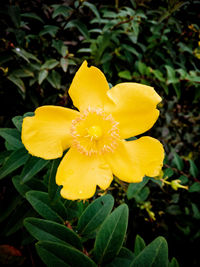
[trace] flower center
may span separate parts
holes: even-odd
[[[91,138],[92,139],[94,138],[95,140],[99,140],[101,137],[103,133],[102,134],[102,130],[100,126],[95,125],[90,127],[89,126],[88,133],[88,134]]]
[[[114,120],[111,114],[110,115],[106,113],[101,109],[89,108],[82,113],[81,113],[79,117],[72,121],[71,134],[73,138],[73,142],[72,146],[76,147],[81,153],[88,156],[95,155],[99,154],[100,155],[105,153],[114,151],[118,144],[120,138],[119,135],[118,123]]]

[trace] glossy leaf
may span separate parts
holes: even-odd
[[[122,204],[117,208],[109,215],[101,226],[96,238],[94,248],[94,257],[97,263],[100,264],[109,260],[112,260],[119,252],[122,246],[125,237],[128,221],[128,207],[126,204]]]
[[[0,172],[0,179],[4,178],[5,177],[9,174],[14,171],[20,167],[25,164],[29,156],[25,148],[20,148],[22,149],[19,149],[10,154],[10,155],[7,159],[3,166],[1,167]]]
[[[66,72],[68,68],[68,60],[66,58],[62,57],[60,60],[60,64],[64,72]]]
[[[48,197],[48,194],[44,192],[36,191],[33,190],[26,193],[26,198],[33,207],[43,218],[51,220],[58,222],[63,222],[65,217],[65,210],[60,201],[52,202],[51,203]]]
[[[41,67],[41,69],[49,69],[47,70],[55,68],[59,63],[57,60],[54,59],[50,59],[46,61]]]
[[[20,132],[16,129],[8,128],[0,128],[0,136],[4,138],[9,144],[13,146],[14,149],[18,149],[23,147],[23,145],[21,141],[21,136]]]
[[[174,153],[174,157],[173,162],[178,169],[179,170],[181,171],[183,169],[184,165],[182,158],[175,152]]]
[[[108,194],[99,198],[98,198],[89,205],[85,210],[81,216],[78,222],[78,226],[77,229],[80,234],[84,236],[85,236],[89,235],[101,225],[111,211],[113,207],[114,203],[114,200],[112,196]]]
[[[143,241],[143,237],[142,239],[139,235],[137,235],[135,240],[134,249],[134,255],[136,256],[144,249],[146,245],[144,239]]]
[[[142,267],[140,266],[147,267],[167,267],[168,265],[168,246],[166,240],[162,237],[158,237],[153,241],[146,247],[142,250],[132,262],[130,266],[131,267]]]
[[[87,39],[89,38],[89,33],[87,28],[86,25],[77,19],[73,20],[72,20],[67,23],[64,28],[64,29],[73,28],[77,28],[83,36]]]
[[[45,190],[45,186],[42,182],[41,180],[32,179],[32,180],[25,184],[21,182],[21,177],[19,175],[12,177],[12,181],[16,190],[18,191],[21,196],[25,197],[26,192],[33,190]]]
[[[46,78],[48,75],[48,71],[45,69],[44,69],[39,72],[38,81],[39,84],[43,84],[42,83]]]
[[[39,255],[45,264],[49,267],[56,267],[54,266],[65,267],[73,266],[80,267],[93,267],[97,265],[88,257],[84,254],[78,250],[70,246],[65,245],[60,243],[47,241],[39,241],[36,245],[36,249]]]
[[[196,165],[193,160],[190,159],[189,161],[190,165],[190,167],[189,171],[192,176],[196,178],[198,177],[199,173],[199,171]]]
[[[82,245],[80,240],[77,234],[72,230],[68,228],[68,227],[49,220],[45,220],[36,218],[26,218],[24,221],[24,225],[31,235],[39,241],[52,241],[65,244],[67,243],[77,248],[78,249],[82,250]]]
[[[21,176],[21,181],[22,183],[26,183],[28,181],[44,168],[49,162],[50,161],[46,160],[40,158],[34,157],[30,157],[26,163],[24,167],[20,176]]]
[[[149,179],[146,177],[144,177],[142,182],[138,183],[131,183],[128,187],[127,194],[127,198],[130,199],[137,197],[137,196],[147,183],[148,183]]]

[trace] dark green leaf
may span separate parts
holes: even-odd
[[[23,147],[23,145],[21,141],[21,136],[20,132],[16,129],[8,128],[0,128],[0,136],[4,138],[11,146],[12,144],[13,149],[18,149]]]
[[[21,183],[21,178],[19,175],[14,177],[13,176],[12,181],[16,189],[19,193],[21,196],[25,197],[26,192],[33,190],[40,190],[44,189],[45,191],[45,186],[42,182],[42,181],[34,179],[33,179],[26,184]]]
[[[65,58],[61,58],[60,60],[60,64],[64,72],[66,72],[68,68],[68,60]]]
[[[106,195],[97,199],[90,204],[85,210],[81,216],[78,222],[78,232],[82,235],[88,235],[99,227],[106,218],[111,211],[113,207],[114,203],[114,198],[110,195]]]
[[[169,84],[173,83],[171,84],[177,83],[180,81],[178,80],[180,79],[176,78],[176,74],[174,68],[170,67],[172,66],[165,65],[165,67],[167,71],[167,83]]]
[[[60,161],[60,159],[56,159],[52,161],[51,164],[49,176],[48,187],[48,195],[50,200],[54,200],[56,198],[56,194],[58,189],[58,185],[56,184],[55,180],[57,169],[59,165]]]
[[[44,80],[44,78],[45,80],[48,75],[48,71],[45,69],[43,70],[42,70],[39,72],[38,81],[39,84],[43,84],[42,83]]]
[[[21,182],[24,183],[25,183],[31,179],[36,174],[44,168],[49,162],[49,161],[40,158],[34,157],[30,157],[26,163],[24,167],[20,176],[21,176]]]
[[[128,207],[126,204],[122,204],[117,208],[109,215],[101,226],[96,238],[94,248],[94,255],[95,259],[99,264],[106,261],[111,260],[118,254],[122,246],[125,237],[128,221]]]
[[[20,90],[21,95],[24,95],[26,91],[26,89],[24,83],[21,78],[15,76],[11,74],[7,77],[7,78],[17,86]]]
[[[130,267],[134,266],[132,267],[167,267],[168,265],[168,246],[166,240],[162,237],[158,237],[147,246],[142,251],[132,262],[130,266]]]
[[[179,170],[181,171],[183,169],[184,165],[183,161],[180,157],[175,151],[174,153],[174,157],[173,162],[178,169]]]
[[[23,117],[21,116],[16,116],[12,118],[12,121],[15,126],[18,130],[19,131],[21,132],[22,125],[23,119]]]
[[[130,199],[135,198],[144,187],[148,182],[150,180],[146,177],[144,177],[142,182],[138,183],[131,183],[128,188],[127,193],[127,198]]]
[[[40,36],[42,36],[46,34],[48,34],[52,37],[55,37],[57,32],[58,32],[59,28],[58,26],[52,25],[45,25],[43,30],[41,32],[40,30],[40,34],[39,32]]]
[[[15,27],[18,28],[20,27],[21,20],[20,9],[18,5],[10,5],[8,9],[8,14],[9,14],[11,19],[13,22]]]
[[[52,17],[53,18],[55,18],[60,15],[64,16],[66,18],[69,16],[72,9],[70,7],[63,5],[53,5],[54,9],[54,11]]]
[[[139,255],[140,251],[141,253],[142,251],[145,247],[146,245],[144,239],[143,241],[143,237],[142,239],[139,235],[137,235],[135,240],[134,249],[134,254],[135,256]]]
[[[9,156],[12,152],[13,151],[3,151],[1,152],[0,153],[0,165],[2,165],[4,161],[6,161]]]
[[[53,70],[50,75],[49,75],[47,79],[48,81],[54,88],[59,89],[60,89],[61,85],[61,76],[57,71]]]
[[[89,33],[87,28],[86,25],[77,19],[76,20],[72,20],[70,21],[65,25],[64,29],[73,28],[74,28],[74,27],[78,29],[83,36],[87,39],[89,38]]]
[[[177,260],[175,260],[177,259],[173,257],[171,261],[168,266],[169,267],[179,267],[179,264]]]
[[[65,217],[65,210],[60,201],[52,202],[50,202],[49,198],[47,193],[38,191],[30,191],[26,193],[26,197],[29,202],[33,207],[43,218],[51,220],[58,222],[63,222]]]
[[[191,193],[196,192],[200,192],[200,182],[196,182],[194,183],[190,186],[189,191]]]
[[[100,19],[100,15],[95,5],[86,1],[85,2],[84,0],[83,5],[88,7],[95,15],[98,19]]]
[[[122,78],[126,79],[127,80],[132,80],[132,76],[130,72],[131,71],[125,70],[124,71],[120,71],[118,74],[119,77]]]
[[[24,225],[26,228],[31,234],[31,235],[39,241],[52,241],[60,243],[67,243],[77,248],[78,249],[82,250],[82,245],[80,240],[77,234],[66,226],[57,223],[52,221],[35,218],[26,218],[24,221]]]
[[[190,165],[190,167],[189,171],[192,176],[196,178],[198,177],[199,173],[199,171],[196,165],[193,160],[190,159],[189,161]]]
[[[25,13],[21,14],[21,17],[29,18],[37,20],[43,23],[45,22],[35,13],[29,12],[30,13]]]
[[[60,63],[56,60],[54,59],[50,59],[46,61],[41,67],[41,69],[49,69],[47,70],[52,69],[58,65]]]
[[[9,174],[14,171],[20,167],[25,164],[29,156],[25,148],[22,148],[17,150],[12,153],[11,154],[6,161],[2,167],[1,166],[0,173],[0,179],[4,178],[5,177]]]
[[[68,267],[72,266],[81,267],[95,267],[96,265],[91,259],[84,254],[78,250],[70,246],[69,246],[59,243],[47,241],[39,241],[36,245],[36,249],[39,255],[44,262],[48,267],[53,267],[57,266],[62,267]]]

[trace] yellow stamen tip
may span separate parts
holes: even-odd
[[[102,135],[102,131],[101,127],[95,125],[90,127],[89,126],[88,133],[90,137],[96,139],[94,140],[98,140]]]

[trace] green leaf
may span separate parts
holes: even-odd
[[[134,254],[135,256],[139,255],[140,251],[141,253],[142,251],[145,247],[146,245],[144,239],[143,241],[143,237],[142,239],[139,235],[137,235],[135,240],[134,249]]]
[[[173,83],[171,84],[177,83],[180,81],[178,80],[180,79],[176,78],[176,74],[174,68],[170,67],[172,66],[165,65],[165,67],[167,71],[167,83],[169,84]]]
[[[83,4],[83,6],[87,6],[95,15],[98,19],[100,19],[100,15],[95,5],[86,1],[84,1]]]
[[[49,75],[47,79],[48,81],[54,88],[59,89],[60,89],[61,85],[61,75],[57,72],[54,70],[53,70],[50,75]]]
[[[64,217],[65,219],[65,214],[66,212],[60,201],[52,202],[49,201],[49,199],[48,194],[44,192],[36,191],[33,190],[26,193],[26,198],[33,207],[43,218],[51,220],[58,222],[62,222],[65,220],[61,217]]]
[[[74,28],[74,27],[78,29],[83,36],[87,39],[89,39],[89,33],[87,28],[86,25],[77,19],[76,20],[72,20],[67,23],[64,28],[64,30],[70,28]]]
[[[54,9],[54,11],[52,17],[53,18],[55,18],[60,15],[64,16],[65,18],[69,16],[72,9],[70,7],[63,5],[52,5]]]
[[[45,22],[35,13],[29,12],[31,13],[25,13],[21,14],[21,17],[29,18],[37,20],[43,23]]]
[[[8,128],[0,128],[0,136],[4,138],[11,146],[12,144],[13,149],[18,149],[23,147],[23,145],[21,141],[21,136],[20,132],[16,129]]]
[[[179,264],[177,260],[175,260],[177,259],[173,257],[171,261],[168,266],[169,267],[179,267]]]
[[[60,63],[56,60],[54,59],[50,59],[46,61],[41,67],[41,69],[48,69],[48,70],[52,69],[58,65]]]
[[[24,59],[26,62],[30,63],[29,59],[31,59],[39,63],[40,63],[40,60],[34,55],[28,52],[22,48],[18,48],[18,47],[12,50],[12,51],[20,57]]]
[[[173,162],[178,169],[179,170],[181,171],[183,169],[184,165],[183,161],[180,157],[175,151],[174,153],[174,157]]]
[[[13,22],[15,27],[18,28],[20,27],[21,20],[20,9],[18,5],[10,5],[8,8],[8,13],[10,17]]]
[[[18,130],[19,131],[21,132],[22,125],[23,119],[23,117],[21,116],[16,116],[12,118],[12,121],[15,126]]]
[[[165,82],[165,80],[163,76],[162,72],[156,69],[157,70],[152,70],[152,71],[154,75],[159,81],[164,82]]]
[[[145,75],[147,71],[147,68],[146,64],[142,63],[144,62],[138,61],[138,69],[141,75]]]
[[[200,183],[198,182],[193,183],[190,187],[189,190],[190,193],[196,192],[200,192]]]
[[[67,243],[77,248],[78,249],[82,250],[82,245],[80,239],[76,233],[67,227],[65,226],[49,220],[45,220],[36,218],[26,218],[24,221],[24,225],[31,235],[39,241],[52,241],[60,243]]]
[[[130,266],[131,267],[142,267],[140,266],[147,267],[167,267],[168,265],[168,246],[166,240],[162,237],[158,237],[153,241],[139,253],[139,254],[132,262]]]
[[[13,151],[3,151],[1,152],[0,153],[0,164],[1,166],[4,162],[5,161],[6,161],[8,157],[9,157],[12,152]]]
[[[70,246],[69,246],[59,243],[47,241],[38,241],[40,242],[36,243],[36,248],[37,252],[45,264],[49,267],[56,267],[54,266],[65,267],[75,266],[78,267],[95,267],[96,265],[91,259],[84,254],[78,250]]]
[[[60,159],[56,159],[52,161],[51,164],[49,176],[48,187],[48,195],[50,200],[54,200],[55,199],[58,188],[58,186],[55,181],[55,180],[57,169],[60,163]]]
[[[122,49],[124,49],[133,54],[137,57],[141,56],[140,55],[134,47],[126,44],[121,44]]]
[[[21,196],[25,197],[26,192],[33,190],[43,190],[41,189],[45,190],[45,185],[39,180],[34,179],[30,181],[26,184],[21,183],[21,177],[19,175],[12,177],[12,181],[16,190],[18,191]]]
[[[21,181],[22,183],[26,183],[28,181],[33,177],[46,166],[49,162],[50,161],[39,158],[35,157],[30,157],[26,163],[24,167],[20,176],[21,176]]]
[[[55,37],[59,29],[59,27],[54,25],[44,25],[44,29],[41,31],[40,31],[39,35],[42,36],[46,34],[48,34],[52,37]]]
[[[60,64],[64,72],[66,72],[68,68],[68,60],[65,58],[61,58],[60,60]]]
[[[38,83],[41,85],[44,80],[44,78],[45,80],[48,75],[48,72],[45,68],[43,71],[42,69],[39,73],[38,79]]]
[[[126,204],[122,204],[117,208],[109,215],[101,226],[96,238],[94,248],[94,257],[99,264],[106,261],[111,260],[118,254],[122,246],[125,237],[128,221],[128,207]]]
[[[25,164],[29,156],[25,148],[22,148],[17,150],[12,153],[11,154],[7,159],[3,165],[0,170],[0,179],[4,178],[5,177],[9,174],[14,171],[20,167]]]
[[[24,84],[21,78],[15,76],[11,74],[7,77],[7,78],[17,86],[20,90],[19,92],[23,97],[26,91],[25,85]]]
[[[193,160],[190,159],[189,161],[190,167],[189,171],[192,176],[196,178],[198,177],[199,173],[199,171],[196,165]]]
[[[138,183],[133,183],[129,184],[127,192],[127,198],[129,199],[136,198],[137,196],[147,183],[148,183],[149,179],[146,177],[144,177],[142,182]]]
[[[200,212],[197,205],[195,203],[191,203],[192,207],[193,215],[194,218],[199,220],[200,218]]]
[[[98,198],[89,205],[85,210],[81,216],[78,222],[78,226],[77,229],[80,235],[89,235],[101,225],[111,211],[113,207],[114,203],[114,200],[112,196],[108,194],[99,198]]]
[[[127,80],[132,80],[132,76],[130,72],[131,71],[125,70],[124,71],[120,71],[118,74],[119,77],[122,78],[126,79]]]
[[[174,174],[174,172],[172,168],[168,168],[164,170],[164,178],[168,177],[169,178],[173,176]]]

